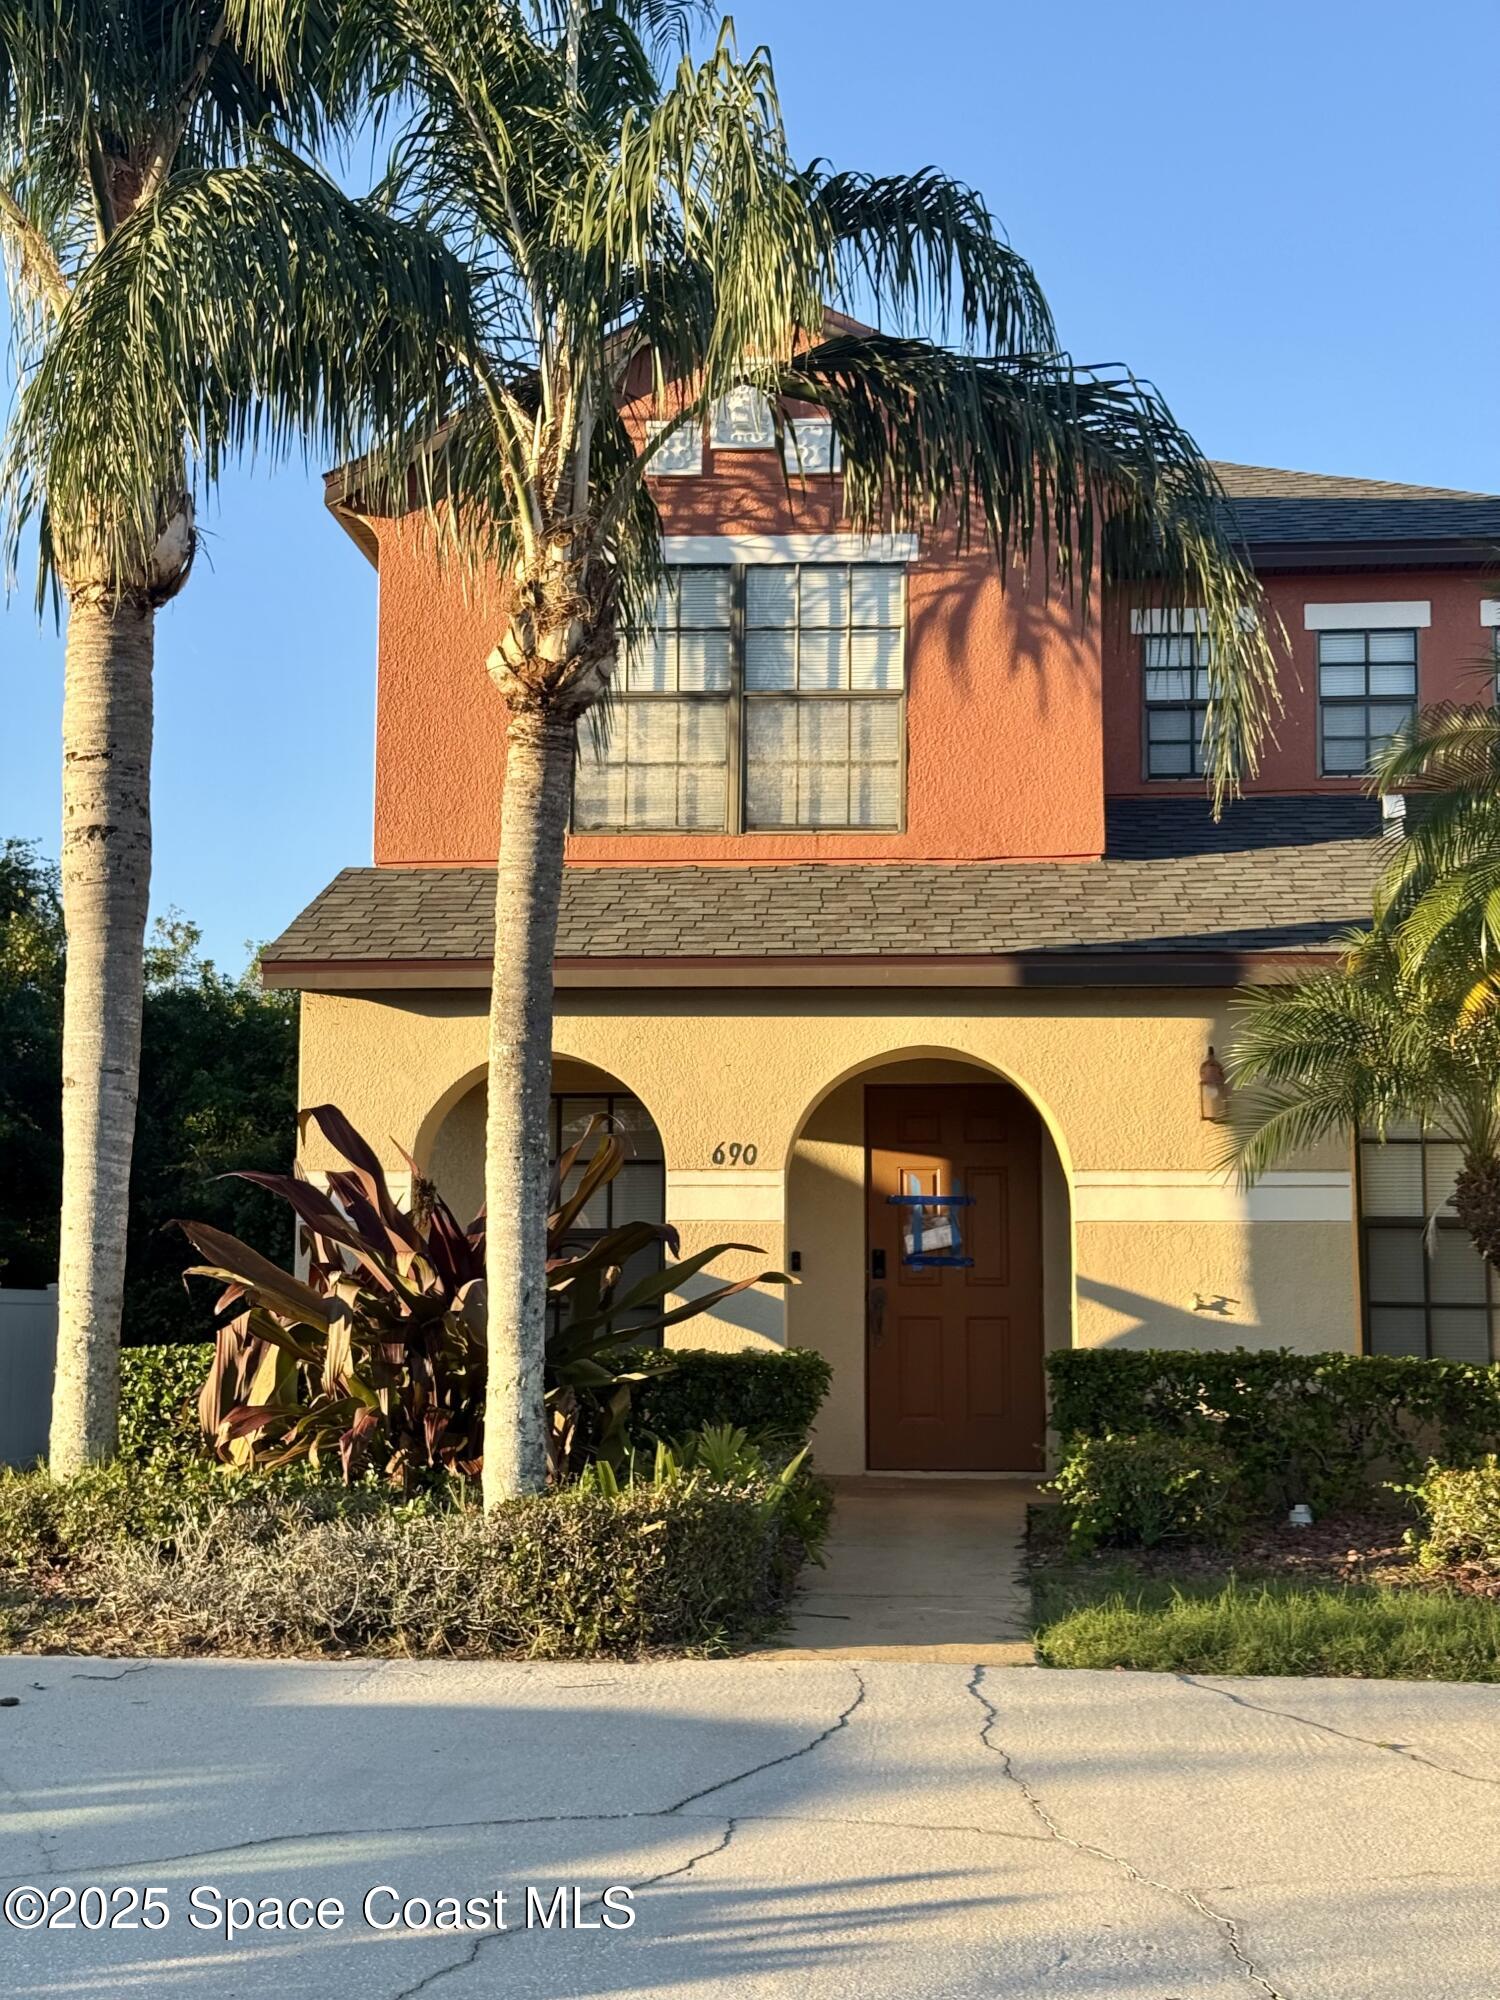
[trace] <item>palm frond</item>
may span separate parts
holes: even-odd
[[[420,414],[427,424],[443,418],[455,354],[474,341],[463,269],[437,243],[407,225],[346,196],[329,179],[284,161],[180,175],[116,233],[81,278],[68,312],[21,396],[1,488],[12,543],[30,517],[44,515],[44,559],[84,566],[118,584],[148,564],[160,528],[163,498],[214,483],[231,453],[299,450],[349,456]]]

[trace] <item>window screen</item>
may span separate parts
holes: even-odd
[[[1210,643],[1206,636],[1185,634],[1149,636],[1144,639],[1145,762],[1147,778],[1200,777],[1204,769],[1203,738],[1209,691]]]
[[[788,828],[900,828],[903,793],[906,573],[899,565],[789,564],[739,568],[686,566],[669,570],[651,618],[625,642],[609,712],[582,724],[572,823],[576,831],[749,830]]]
[[[1439,1133],[1412,1128],[1389,1133],[1384,1143],[1366,1135],[1359,1147],[1359,1193],[1363,1245],[1366,1346],[1371,1353],[1487,1362],[1500,1351],[1496,1336],[1500,1302],[1494,1295],[1493,1275],[1449,1205],[1460,1163],[1459,1149]],[[1436,1226],[1429,1238],[1428,1219],[1436,1215]]]
[[[1415,713],[1417,690],[1417,636],[1414,630],[1320,632],[1318,643],[1319,708],[1322,771],[1325,776],[1361,775]]]

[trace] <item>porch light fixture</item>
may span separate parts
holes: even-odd
[[[1211,1044],[1199,1072],[1200,1118],[1209,1122],[1222,1122],[1228,1117],[1230,1090],[1223,1067],[1216,1057],[1214,1049]]]

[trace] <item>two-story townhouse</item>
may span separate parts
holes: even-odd
[[[1244,1192],[1225,1174],[1211,1054],[1231,1037],[1233,989],[1326,957],[1336,932],[1368,915],[1382,810],[1361,786],[1368,755],[1420,700],[1471,697],[1493,683],[1500,498],[1233,466],[1219,470],[1289,639],[1284,714],[1247,795],[1212,822],[1197,767],[1204,687],[1197,618],[1106,604],[1097,618],[932,537],[859,541],[843,525],[838,467],[827,427],[799,425],[797,475],[787,483],[764,414],[748,396],[669,444],[655,482],[670,568],[656,616],[621,661],[607,747],[581,744],[558,952],[554,1119],[558,1143],[601,1110],[628,1132],[632,1157],[595,1222],[665,1215],[690,1250],[728,1238],[796,1275],[794,1288],[749,1291],[685,1330],[695,1344],[802,1343],[829,1356],[835,1385],[816,1440],[824,1469],[1034,1470],[1044,1458],[1044,1352],[1066,1345],[1269,1345],[1481,1356],[1500,1351],[1500,1303],[1461,1232],[1424,1255],[1421,1230],[1454,1168],[1440,1144],[1326,1149]],[[503,716],[483,669],[494,623],[395,521],[365,515],[337,477],[329,501],[380,577],[374,865],[343,872],[266,952],[267,982],[302,989],[301,1101],[336,1101],[375,1142],[400,1141],[461,1209],[481,1202],[485,1025]]]

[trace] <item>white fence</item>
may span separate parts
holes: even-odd
[[[0,1463],[26,1466],[45,1454],[48,1440],[57,1326],[57,1289],[55,1285],[44,1290],[0,1289]]]

